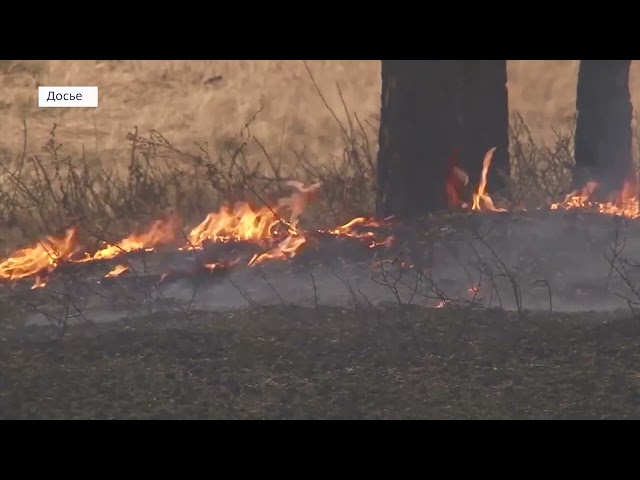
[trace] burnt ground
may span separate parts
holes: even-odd
[[[391,227],[398,238],[395,249],[382,253],[391,258],[407,250],[411,261],[430,272],[427,280],[409,269],[397,283],[399,273],[388,267],[385,285],[380,285],[381,273],[369,248],[331,241],[291,262],[276,262],[261,269],[240,268],[203,276],[187,272],[174,282],[158,283],[159,274],[172,264],[185,269],[185,258],[151,254],[143,262],[134,255],[126,259],[140,275],[127,274],[112,281],[100,280],[112,264],[63,267],[44,289],[31,290],[29,285],[0,288],[0,418],[366,418],[485,419],[640,418],[640,320],[632,315],[624,297],[640,304],[640,292],[633,291],[640,278],[640,222],[620,222],[602,215],[535,213],[519,215],[448,216],[407,228]],[[470,298],[469,286],[481,282],[480,298]],[[428,308],[441,298],[451,299],[443,309]],[[612,245],[624,252],[611,261]],[[60,319],[68,326],[61,336]]]
[[[4,326],[0,340],[0,417],[6,419],[571,419],[640,419],[640,322],[624,313],[547,314],[526,312],[519,315],[496,309],[474,311],[391,307],[367,310],[283,306],[223,313],[193,312],[189,315],[165,315],[91,326],[71,326],[64,338],[53,338],[43,328],[11,329]]]

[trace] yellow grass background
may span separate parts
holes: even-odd
[[[99,152],[102,158],[118,158],[127,147],[126,134],[136,125],[142,133],[150,129],[157,129],[177,146],[188,148],[195,142],[207,143],[214,149],[234,137],[250,116],[262,105],[262,110],[251,130],[271,152],[303,149],[323,162],[339,151],[339,129],[318,95],[302,61],[274,60],[195,61],[179,60],[153,61],[65,61],[0,61],[0,151],[18,153],[22,148],[22,121],[27,120],[29,150],[35,152],[42,146],[53,123],[58,123],[58,137],[68,151]],[[513,60],[508,62],[510,109],[522,114],[537,141],[551,143],[554,138],[551,128],[565,126],[574,113],[578,60]],[[364,121],[379,112],[381,82],[379,61],[344,60],[307,61],[317,82],[330,104],[343,119],[344,115],[336,85],[340,87],[349,109]],[[37,104],[37,84],[44,85],[99,85],[99,109],[38,109]],[[640,67],[634,62],[631,79],[632,96],[636,105],[640,101]],[[220,80],[207,83],[207,80],[218,76]]]

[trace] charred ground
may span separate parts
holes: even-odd
[[[317,419],[391,419],[395,418],[454,419],[559,419],[640,418],[640,361],[638,349],[639,323],[624,314],[510,314],[500,310],[464,311],[411,309],[363,309],[274,307],[221,314],[193,311],[189,316],[163,314],[98,327],[71,327],[64,339],[53,340],[37,330],[19,333],[2,328],[0,356],[2,363],[0,411],[2,418],[70,418]]]

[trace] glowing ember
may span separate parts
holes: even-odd
[[[479,294],[481,287],[481,285],[480,284],[472,286],[468,289],[468,293],[473,296],[477,296]]]

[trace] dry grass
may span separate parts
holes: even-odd
[[[0,149],[14,153],[22,148],[22,120],[26,118],[30,132],[29,149],[36,152],[53,122],[58,123],[58,139],[69,148],[79,152],[83,145],[88,154],[98,151],[104,160],[126,148],[125,134],[137,125],[142,133],[152,128],[160,131],[177,146],[186,147],[195,141],[219,147],[235,135],[248,118],[262,105],[263,110],[252,126],[252,131],[269,151],[305,150],[320,161],[340,152],[339,129],[317,94],[301,61],[274,60],[262,61],[169,60],[165,61],[3,61],[0,65],[0,88],[3,93],[0,103]],[[564,125],[574,112],[578,60],[514,60],[509,62],[510,109],[522,115],[536,141],[548,144],[555,140],[550,125]],[[341,111],[336,83],[339,83],[348,107],[362,119],[378,113],[380,98],[380,61],[321,60],[308,62],[330,105]],[[35,86],[40,85],[100,85],[100,109],[37,109]],[[635,103],[640,102],[640,77],[637,64],[633,64],[631,86]]]
[[[54,121],[59,125],[58,135],[61,142],[79,149],[83,143],[87,151],[99,151],[102,157],[126,147],[125,134],[137,125],[142,133],[153,128],[161,132],[177,146],[188,146],[193,142],[208,143],[214,148],[223,146],[261,106],[261,114],[252,125],[252,133],[263,140],[268,150],[304,149],[324,158],[336,150],[337,126],[322,104],[301,61],[277,61],[71,61],[17,62],[0,80],[4,95],[0,109],[0,146],[13,152],[21,148],[22,119],[26,116],[32,137],[29,142],[30,147],[39,148],[39,143]],[[377,112],[379,100],[379,66],[376,62],[340,61],[311,61],[310,65],[320,86],[325,90],[329,101],[335,106],[339,100],[334,82],[340,82],[349,103],[365,115]],[[56,110],[37,109],[35,87],[38,82],[42,85],[100,85],[100,109]],[[219,75],[220,80],[204,84]]]

